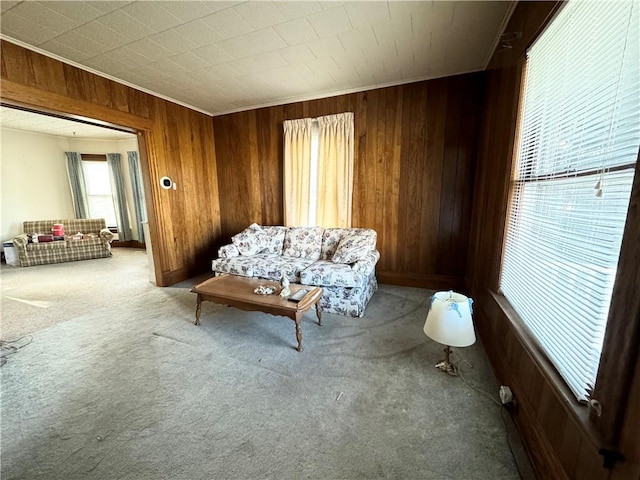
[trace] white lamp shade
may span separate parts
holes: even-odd
[[[472,314],[471,305],[473,300],[461,294],[450,291],[438,292],[433,295],[430,309],[428,313],[424,327],[424,333],[433,340],[444,345],[456,347],[465,347],[474,344],[476,339],[472,319]]]

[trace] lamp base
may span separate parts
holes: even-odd
[[[450,362],[445,360],[443,360],[435,365],[435,369],[436,368],[452,376],[457,376],[459,375],[458,368],[457,366]]]
[[[448,346],[444,349],[445,355],[445,359],[437,363],[435,367],[448,374],[452,376],[459,376],[458,367],[450,361],[451,348]]]

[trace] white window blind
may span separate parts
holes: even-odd
[[[559,373],[580,401],[586,400],[588,387],[594,384],[598,368],[640,140],[639,3],[632,1],[606,2],[573,0],[568,2],[527,53],[527,59],[516,163],[514,171],[500,285],[501,291],[521,317]]]

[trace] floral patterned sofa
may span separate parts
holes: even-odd
[[[212,261],[212,270],[217,274],[230,274],[279,281],[284,273],[292,283],[323,287],[323,296],[319,303],[322,311],[355,317],[363,316],[368,302],[377,289],[375,266],[380,257],[376,247],[377,234],[374,230],[362,228],[338,228],[263,226],[253,224],[232,238],[232,243],[219,248],[218,259]]]

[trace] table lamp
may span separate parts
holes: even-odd
[[[474,344],[476,339],[472,319],[472,306],[473,300],[461,294],[450,291],[442,291],[434,294],[431,298],[431,305],[424,326],[424,333],[433,340],[446,346],[445,351],[445,359],[434,366],[439,369],[453,376],[458,375],[458,367],[450,361],[451,347],[465,347]]]

